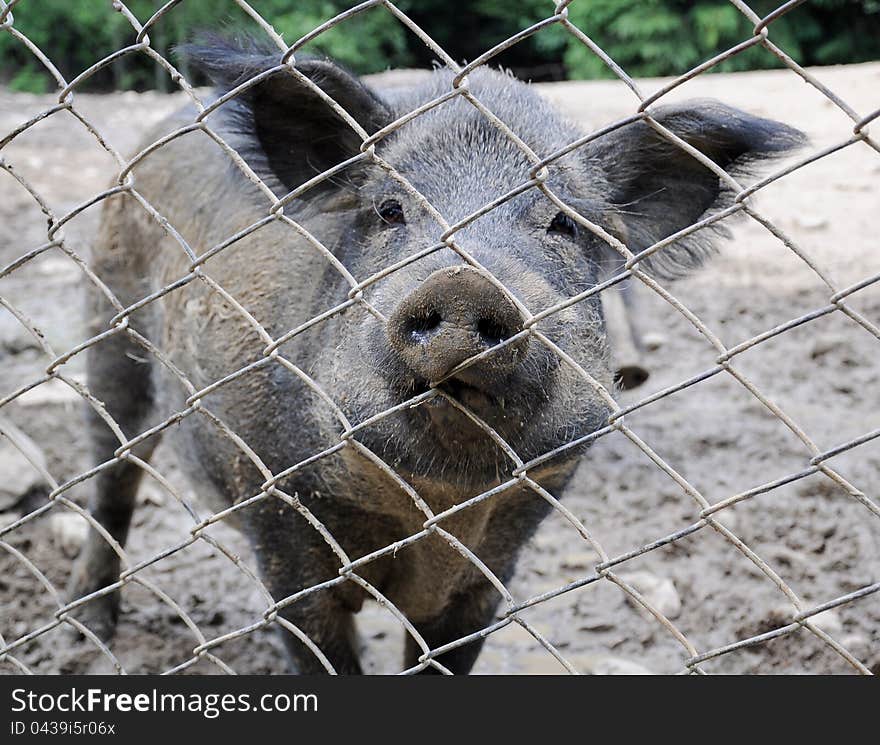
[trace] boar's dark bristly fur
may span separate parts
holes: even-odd
[[[444,230],[422,200],[371,158],[360,159],[284,205],[284,213],[252,230],[273,204],[207,132],[196,130],[169,140],[134,166],[134,185],[197,255],[239,236],[200,268],[212,282],[193,280],[141,307],[130,318],[131,327],[163,351],[172,365],[162,365],[126,334],[112,334],[88,350],[89,386],[129,438],[181,411],[194,392],[228,378],[199,399],[199,407],[165,430],[201,499],[216,511],[264,494],[232,515],[254,549],[263,580],[277,601],[338,576],[339,557],[295,507],[297,499],[317,517],[352,560],[424,530],[425,512],[416,505],[411,486],[435,514],[510,479],[511,460],[481,427],[443,396],[453,400],[490,426],[525,462],[575,440],[581,441],[528,474],[556,496],[563,491],[591,435],[607,423],[609,404],[582,373],[612,390],[608,340],[598,294],[549,316],[538,327],[578,363],[578,371],[529,334],[494,348],[523,329],[519,307],[484,273],[447,248],[430,251]],[[293,75],[276,53],[216,39],[185,51],[217,83],[216,97],[241,86],[240,93],[207,116],[206,123],[279,198],[361,151],[362,137],[324,99],[329,96],[369,135],[451,89],[452,73],[438,69],[417,85],[376,90],[327,59],[297,58]],[[642,121],[616,129],[557,160],[550,168],[547,184],[564,202],[638,251],[731,204],[732,196],[717,175]],[[532,167],[522,150],[460,95],[434,107],[377,140],[375,153],[402,175],[450,225],[525,182]],[[564,214],[538,190],[530,188],[457,231],[455,239],[524,306],[536,314],[596,285],[615,260],[605,243]],[[434,532],[402,549],[359,567],[358,573],[389,598],[433,649],[490,624],[499,596],[483,574]],[[125,306],[191,274],[191,261],[180,244],[125,191],[105,200],[93,267]],[[803,142],[800,132],[710,100],[651,108],[653,119],[736,177]],[[517,485],[449,516],[441,525],[474,551],[503,582],[511,577],[519,551],[551,506],[528,487]],[[583,136],[530,87],[501,72],[479,69],[468,75],[468,89],[542,157]],[[367,593],[348,581],[303,595],[279,612],[317,644],[338,672],[360,672],[352,622]],[[110,534],[124,544],[142,468],[126,458],[96,474],[90,510]],[[103,537],[94,531],[73,573],[72,592],[78,597],[118,582],[119,558]],[[677,274],[702,262],[720,231],[712,228],[673,242],[650,259],[656,273]],[[112,634],[118,612],[119,592],[99,595],[76,611],[100,636]],[[111,461],[120,443],[99,416],[90,421],[97,463]],[[469,672],[481,647],[480,639],[444,653],[438,660],[454,672]],[[266,338],[214,288],[232,295],[273,339],[304,326],[266,362]],[[291,633],[284,636],[296,670],[319,673],[322,662]],[[400,268],[363,289],[362,299],[310,326],[308,321],[347,302],[352,285],[398,262]],[[148,134],[151,143],[194,120],[193,108],[181,110]],[[90,310],[94,334],[104,331],[117,310],[101,295]],[[378,418],[329,455],[308,459],[338,443],[341,432],[373,416]],[[434,386],[444,395],[376,417]],[[151,436],[131,448],[134,456],[148,462],[158,439]],[[424,650],[408,638],[404,663],[413,667]],[[274,492],[261,492],[268,474],[282,474]],[[228,427],[248,446],[259,464],[225,433]],[[484,351],[477,363],[459,371],[458,364]]]

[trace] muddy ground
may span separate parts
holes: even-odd
[[[804,445],[733,377],[722,373],[627,415],[631,428],[712,503],[807,467],[810,455]],[[809,607],[880,581],[880,520],[827,477],[815,474],[735,505],[724,513],[725,524],[778,573]],[[832,313],[776,337],[739,356],[736,366],[824,450],[880,427],[880,341],[841,313]],[[651,592],[699,653],[786,625],[793,608],[779,588],[717,533],[709,527],[617,567],[636,587],[661,586]],[[880,155],[858,143],[798,170],[760,192],[755,206],[820,264],[838,288],[880,272]],[[803,261],[761,225],[747,219],[730,225],[735,238],[703,272],[669,287],[729,347],[829,302],[829,291]],[[616,432],[596,442],[564,500],[611,556],[625,553],[696,522],[699,510],[691,498],[624,436]],[[681,671],[688,652],[654,619],[646,618],[612,582],[599,581],[539,604],[523,614],[580,672],[674,672]],[[63,111],[34,126],[4,149],[1,156],[30,182],[59,216],[100,191],[111,178],[113,163],[74,117]],[[62,591],[71,561],[54,509],[3,535],[0,554],[0,634],[9,642],[51,623],[56,602],[22,557]],[[223,555],[200,542],[157,563],[146,572],[211,639],[259,620],[264,603],[252,582]],[[802,128],[811,137],[810,153],[847,140],[854,124],[822,95],[788,70],[698,77],[670,95],[670,100],[707,95]],[[58,352],[83,342],[82,273],[70,258],[53,249],[0,279],[0,296],[33,320]],[[89,467],[81,401],[60,382],[38,387],[0,410],[38,445],[58,483]],[[161,672],[189,659],[196,641],[178,615],[140,586],[129,585],[112,650],[128,672]],[[713,367],[716,355],[706,340],[670,305],[646,290],[641,323],[659,346],[649,357],[652,376],[643,387],[620,396],[626,405]],[[560,515],[550,517],[527,548],[510,590],[519,601],[589,575],[598,558]],[[804,630],[709,660],[701,668],[710,673],[850,673],[854,669],[815,636]],[[77,106],[120,152],[130,152],[144,129],[180,104],[181,96],[127,93],[77,96]],[[179,506],[151,482],[142,488],[129,547],[135,562],[158,552],[185,537],[189,522]],[[45,242],[46,220],[28,193],[6,173],[0,173],[0,266]],[[634,98],[620,82],[542,84],[539,90],[588,127],[605,125],[635,109]],[[880,672],[880,592],[823,615],[821,627],[873,671]],[[564,670],[531,636],[513,623],[489,637],[475,673],[546,673]],[[71,644],[63,628],[56,628],[15,649],[15,658],[36,673],[110,670],[108,660],[87,643]],[[48,360],[11,314],[0,306],[0,398],[39,377]],[[400,670],[402,630],[386,612],[372,604],[360,616],[367,669],[374,673]],[[235,672],[278,673],[285,669],[278,638],[271,629],[259,629],[213,650]],[[880,63],[812,71],[861,115],[880,107]],[[880,442],[873,441],[834,458],[830,464],[876,503],[880,497]],[[0,133],[5,133],[52,104],[51,97],[0,92]],[[99,211],[91,207],[64,226],[68,246],[87,258]],[[45,502],[46,489],[34,488],[22,502],[7,496],[0,525],[7,525]],[[870,286],[850,298],[850,306],[880,324],[880,287]],[[246,542],[232,529],[219,524],[212,534],[252,565]],[[161,447],[154,463],[176,486],[185,484],[171,453]],[[83,374],[81,354],[64,367],[74,378]],[[89,481],[70,492],[83,505],[88,497]],[[217,672],[215,665],[203,659],[188,672]],[[640,81],[649,92],[663,81]],[[7,659],[0,670],[16,670]]]

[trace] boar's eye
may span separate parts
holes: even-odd
[[[389,224],[406,224],[404,212],[400,203],[397,200],[389,199],[382,202],[378,209],[378,213],[382,220]]]
[[[562,234],[574,238],[577,234],[577,226],[574,220],[562,211],[555,215],[548,228],[548,232]]]

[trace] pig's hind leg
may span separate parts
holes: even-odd
[[[131,439],[146,429],[146,423],[153,406],[153,387],[147,353],[123,330],[90,347],[87,353],[87,382],[89,390],[104,406],[106,411],[118,425],[125,437]],[[88,410],[88,427],[95,464],[115,462],[103,469],[85,483],[91,484],[89,511],[94,518],[121,547],[125,544],[143,469],[126,457],[116,458],[115,453],[120,447],[119,439],[100,415],[89,405]],[[120,558],[115,549],[99,531],[92,527],[79,557],[74,565],[68,587],[69,600],[75,600],[116,584],[119,580]],[[102,639],[108,639],[113,635],[119,611],[120,591],[117,587],[88,601],[71,613]],[[130,454],[144,461],[149,461],[159,437],[153,436],[133,447]],[[94,315],[97,328],[117,311],[102,297]]]

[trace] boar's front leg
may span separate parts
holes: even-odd
[[[326,657],[337,674],[361,674],[362,670],[356,652],[356,635],[354,623],[354,615],[336,595],[332,590],[322,590],[307,599],[301,600],[283,609],[279,615],[304,632]],[[299,674],[325,674],[329,672],[323,663],[307,645],[285,627],[282,631],[285,646],[295,672]],[[283,591],[277,595],[284,595]]]
[[[500,598],[498,592],[487,582],[469,588],[455,595],[441,615],[431,621],[414,624],[431,649],[435,649],[483,628],[491,623]],[[480,638],[439,655],[436,660],[456,675],[469,673],[481,650],[484,640]],[[422,650],[411,635],[407,635],[405,645],[405,669],[417,666]],[[425,674],[440,673],[437,668],[429,666],[420,671]]]
[[[90,391],[99,399],[127,437],[131,438],[143,431],[153,406],[153,389],[150,366],[142,358],[143,352],[126,334],[115,334],[89,349],[87,355],[87,377]],[[124,459],[99,472],[94,478],[89,510],[94,519],[121,545],[125,544],[143,469]],[[100,590],[117,582],[120,574],[120,558],[109,542],[92,527],[81,553],[74,565],[68,587],[69,599],[74,600]],[[113,635],[119,611],[120,593],[116,590],[96,597],[73,611],[74,616],[102,639],[107,640]],[[120,443],[106,423],[93,409],[89,408],[88,426],[95,462],[99,464],[111,461]],[[148,462],[158,441],[155,436],[138,444],[131,451],[134,456]],[[108,319],[116,311],[103,297],[97,304],[95,319]],[[93,330],[95,334],[104,327],[99,323]]]
[[[503,584],[512,577],[520,550],[530,538],[551,509],[551,505],[529,490],[508,493],[507,497],[500,500],[488,523],[484,537],[475,551],[478,556]],[[414,624],[432,650],[480,630],[492,623],[501,597],[495,587],[474,566],[461,585],[462,589],[454,595],[445,609],[432,620]],[[475,663],[486,638],[482,637],[441,654],[435,659],[455,674],[468,674]],[[405,650],[405,667],[409,668],[417,665],[422,651],[411,636],[407,636]],[[545,486],[561,490],[568,479],[568,474]],[[441,672],[432,666],[428,666],[421,672],[428,673]]]
[[[263,581],[277,603],[308,588],[337,577],[340,561],[315,528],[291,507],[279,499],[269,498],[245,514],[245,531],[254,547]],[[305,594],[279,611],[279,615],[298,628],[320,649],[338,674],[361,674],[361,669],[357,654],[354,613],[359,608],[360,592],[354,598],[349,590],[354,589],[346,583]],[[327,668],[311,649],[287,628],[281,628],[282,638],[296,673],[303,674],[328,673]],[[335,524],[327,524],[328,529],[334,534]]]

